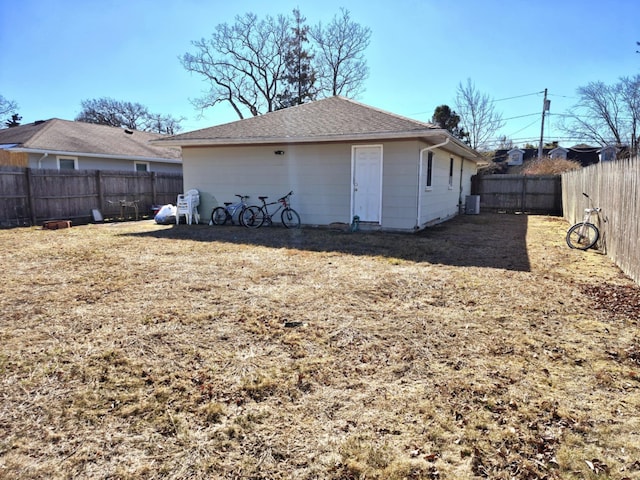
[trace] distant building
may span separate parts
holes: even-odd
[[[617,149],[613,147],[600,148],[586,145],[578,145],[568,148],[558,146],[543,149],[543,157],[548,157],[556,159],[563,159],[576,161],[584,167],[597,163],[605,157],[608,160],[616,158],[616,153]],[[538,159],[538,148],[513,148],[496,150],[491,167],[492,173],[502,174],[507,173],[520,173],[526,163],[533,160]]]
[[[164,136],[159,134],[88,123],[63,120],[54,118],[4,129],[0,129],[0,166],[15,166],[35,169],[82,170],[109,170],[178,173],[182,173],[182,161],[180,148],[151,144],[150,140],[156,140]]]

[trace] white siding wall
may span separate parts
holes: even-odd
[[[327,225],[334,222],[351,223],[352,144],[347,144],[238,147],[183,148],[183,173],[185,190],[196,188],[201,192],[200,215],[207,223],[213,208],[229,201],[236,201],[235,193],[250,195],[249,204],[258,204],[258,196],[267,195],[272,202],[293,189],[292,207],[300,213],[303,225]],[[423,172],[418,184],[420,150],[428,145],[417,141],[398,141],[383,143],[382,229],[410,230],[450,218],[459,212],[461,158],[454,155],[453,186],[449,189],[449,153],[439,150],[435,152],[432,189],[425,192],[426,172],[426,153]],[[470,176],[475,173],[475,163],[464,162],[462,202],[470,190]],[[420,219],[418,223],[418,200],[421,200]],[[275,155],[274,151],[283,151],[284,155]]]
[[[134,171],[134,161],[125,159],[117,159],[94,157],[86,157],[74,155],[63,155],[60,157],[69,158],[73,157],[77,158],[77,166],[79,170],[107,170]],[[57,161],[58,155],[54,154],[50,154],[43,158],[43,154],[35,154],[31,153],[29,156],[29,168],[57,169],[58,165]],[[149,171],[153,172],[174,173],[182,173],[182,165],[178,163],[149,162]]]
[[[476,164],[460,157],[439,149],[434,151],[433,162],[432,185],[430,189],[426,189],[427,165],[427,153],[424,154],[422,177],[420,181],[420,187],[422,194],[421,202],[420,227],[441,222],[456,215],[460,212],[460,201],[464,204],[466,195],[470,195],[471,185],[471,176],[476,173]],[[449,181],[450,163],[450,158],[454,158],[453,173],[453,180],[451,186]],[[462,168],[462,183],[461,180],[461,164]]]
[[[214,206],[220,205],[228,201],[236,201],[235,193],[250,195],[249,204],[259,204],[258,196],[268,196],[272,202],[293,189],[292,207],[300,213],[303,224],[316,225],[325,225],[335,222],[350,222],[350,186],[351,144],[333,144],[324,146],[303,145],[249,147],[183,148],[183,170],[185,189],[196,188],[201,191],[200,215],[207,221]],[[274,155],[277,150],[283,151],[284,155]]]
[[[417,199],[418,187],[417,183],[418,173],[419,145],[417,141],[404,141],[402,142],[389,142],[384,144],[383,157],[382,227],[386,229],[400,229],[407,230],[412,229],[416,226],[417,210]]]

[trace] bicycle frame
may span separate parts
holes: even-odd
[[[566,237],[566,241],[569,247],[584,250],[586,250],[594,246],[600,238],[600,232],[598,226],[590,221],[593,214],[598,215],[601,210],[601,208],[593,206],[591,199],[586,193],[582,193],[589,200],[589,208],[585,208],[582,222],[574,224],[568,231]]]
[[[601,208],[597,207],[593,207],[591,199],[586,193],[583,193],[583,197],[584,195],[589,201],[590,206],[584,210],[583,222],[584,224],[591,223],[591,217],[594,213],[598,214],[601,210]]]
[[[234,204],[225,205],[225,209],[231,218],[234,216],[236,212],[244,206],[248,206],[245,200],[243,200],[239,202]]]
[[[265,221],[269,222],[269,224],[273,223],[272,217],[274,216],[284,208],[288,208],[289,206],[288,198],[292,193],[291,191],[290,193],[281,198],[274,202],[266,203],[265,199],[261,198],[263,204],[261,208],[264,212],[265,216]],[[280,204],[277,209],[275,209],[271,214],[268,210],[268,206],[273,205],[277,205],[275,204]]]

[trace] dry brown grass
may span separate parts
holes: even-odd
[[[325,230],[243,229],[237,227],[159,226],[149,222],[85,226],[51,232],[33,228],[0,231],[2,266],[0,338],[0,478],[97,478],[110,479],[209,478],[232,479],[609,479],[640,478],[640,342],[634,309],[608,308],[639,291],[604,255],[567,249],[563,238],[567,225],[557,218],[482,214],[463,217],[416,235]]]
[[[522,172],[526,175],[558,175],[564,172],[581,169],[582,165],[578,161],[558,158],[543,157],[543,158],[530,161],[526,163]]]

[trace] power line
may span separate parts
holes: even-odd
[[[579,97],[556,94],[549,93],[548,95],[562,98],[575,99],[579,99],[577,98]]]
[[[523,118],[532,116],[536,115],[536,116],[540,114],[538,113],[531,113],[529,114],[528,114],[517,116],[507,118],[503,119],[504,121],[509,120]]]
[[[490,102],[492,103],[504,101],[521,98],[535,95],[539,95],[544,93],[544,91],[539,91],[541,92],[536,92],[524,94],[520,95],[493,100]],[[421,115],[426,114],[432,113],[434,112],[424,111],[420,111],[422,112],[417,112],[406,114],[409,116]],[[508,119],[504,119],[504,120],[508,120],[514,118],[522,118],[520,117],[512,117]],[[531,116],[529,115],[523,115],[526,116]]]
[[[501,99],[493,100],[494,103],[497,102],[515,99],[526,97],[530,96],[537,95],[544,93],[544,91],[539,91],[541,92],[537,92],[531,93],[515,96],[503,98]]]
[[[536,120],[526,126],[515,132],[506,137],[508,138],[530,127],[538,122],[537,118]],[[535,115],[537,115],[536,113]]]

